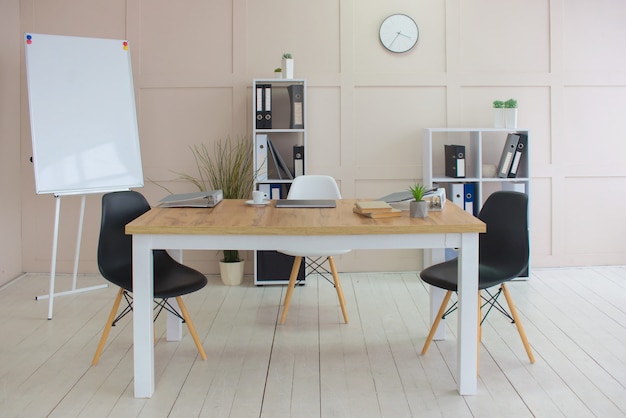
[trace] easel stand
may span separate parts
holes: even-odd
[[[36,296],[36,300],[49,298],[48,320],[51,320],[53,313],[53,302],[55,296],[61,296],[75,294],[108,287],[107,284],[76,289],[79,258],[86,201],[86,195],[82,195],[76,248],[75,253],[75,258],[73,276],[72,289],[68,291],[54,293],[56,270],[56,266],[58,243],[59,225],[61,196],[55,194],[56,206],[53,241],[53,247],[50,274],[50,286],[48,295]]]

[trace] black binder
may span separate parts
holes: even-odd
[[[303,108],[304,104],[303,100],[304,96],[303,84],[296,84],[288,86],[288,91],[290,100],[291,110],[290,125],[290,129],[304,129],[304,110]]]
[[[498,167],[498,177],[503,178],[507,178],[511,167],[519,138],[519,135],[514,133],[509,133],[505,142],[500,160]]]
[[[461,145],[444,145],[445,149],[445,175],[448,177],[459,178],[463,178],[466,176],[465,155],[465,146]]]
[[[255,109],[256,107],[256,129],[263,129],[265,125],[264,114],[264,84],[257,84],[255,94],[256,104]]]
[[[294,171],[294,177],[296,177],[304,174],[304,145],[294,145],[293,148]]]
[[[527,139],[527,134],[518,133],[519,140],[518,138],[516,149],[515,149],[510,169],[508,173],[508,178],[513,178],[517,177],[522,159],[525,158],[526,153]]]
[[[272,84],[265,84],[263,90],[263,107],[264,125],[264,129],[272,129]]]

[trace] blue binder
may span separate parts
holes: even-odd
[[[464,183],[464,210],[476,216],[475,209],[476,208],[475,201],[475,183]]]

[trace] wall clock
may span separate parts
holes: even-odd
[[[410,17],[404,14],[393,14],[384,19],[379,30],[379,36],[381,44],[388,50],[395,53],[399,53],[406,52],[413,48],[416,44],[419,36],[419,31],[416,22]]]

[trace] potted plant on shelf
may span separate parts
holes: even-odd
[[[416,200],[411,202],[409,207],[410,217],[424,218],[428,216],[428,202],[423,199],[426,189],[422,184],[417,183],[410,187],[409,190],[413,196],[413,198]]]
[[[274,69],[275,78],[278,79],[282,79],[282,68],[278,67]]]
[[[496,100],[494,102],[493,100],[494,118],[494,128],[505,128],[504,101]]]
[[[284,53],[282,56],[282,68],[283,78],[288,79],[293,79],[294,77],[294,60],[291,53]]]
[[[249,199],[251,194],[256,173],[253,169],[253,144],[250,138],[242,136],[237,139],[218,140],[214,145],[213,153],[209,153],[207,147],[203,144],[190,147],[194,157],[197,171],[197,175],[178,173],[182,179],[192,182],[201,191],[222,189],[224,199]],[[236,285],[240,284],[243,277],[244,261],[240,258],[238,250],[223,250],[224,257],[220,262],[220,272],[223,284]]]
[[[517,128],[517,101],[514,99],[510,99],[504,102],[505,114],[505,127],[508,128],[513,128],[513,129]]]

